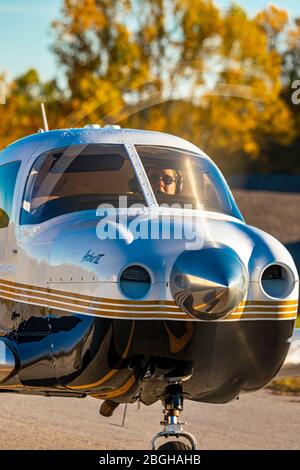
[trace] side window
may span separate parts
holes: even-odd
[[[16,181],[17,175],[20,167],[21,161],[15,161],[0,166],[0,229],[8,226],[11,215],[11,211]]]

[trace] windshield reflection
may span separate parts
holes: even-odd
[[[171,205],[175,204],[179,207],[183,208],[187,206],[194,209],[203,209],[207,211],[215,211],[230,215],[243,219],[223,178],[214,165],[209,161],[199,155],[183,150],[158,146],[135,146],[140,157],[159,205],[167,204]]]

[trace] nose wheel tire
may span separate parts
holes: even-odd
[[[169,441],[159,447],[158,446],[158,450],[175,450],[173,451],[180,450],[192,450],[192,447],[188,445],[181,441]]]

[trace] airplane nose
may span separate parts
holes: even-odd
[[[223,318],[235,310],[240,303],[246,296],[248,283],[248,277],[246,269],[243,263],[235,251],[227,246],[221,245],[215,246],[206,246],[202,249],[198,251],[184,251],[176,260],[171,271],[170,282],[170,286],[172,295],[175,301],[182,310],[198,319],[207,320],[214,320]]]

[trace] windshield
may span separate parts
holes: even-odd
[[[138,182],[123,145],[111,144],[107,145],[99,144],[89,144],[76,146],[60,149],[41,155],[36,161],[30,173],[23,201],[21,216],[21,224],[37,224],[66,213],[88,210],[96,210],[100,204],[109,204],[119,208],[119,196],[126,196],[129,206],[136,203],[145,204]]]
[[[207,211],[215,211],[231,215],[243,219],[226,184],[222,176],[213,164],[204,158],[194,153],[183,150],[165,147],[137,145],[136,148],[145,169],[159,205],[166,204],[171,205],[175,204],[183,208],[203,209]]]

